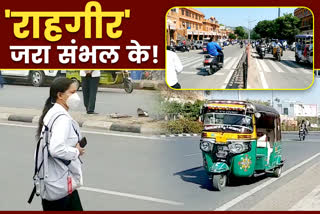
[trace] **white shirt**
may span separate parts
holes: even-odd
[[[100,77],[101,75],[101,74],[100,70],[93,70],[91,73],[92,75],[90,76],[95,77]],[[80,70],[80,75],[81,77],[85,77],[88,72],[90,73],[88,70]]]
[[[75,182],[75,187],[80,187],[83,183],[81,164],[79,157],[79,151],[76,147],[76,145],[81,138],[80,128],[77,122],[73,120],[69,113],[59,104],[55,103],[53,107],[47,113],[43,120],[44,124],[49,125],[50,120],[54,117],[58,116],[60,114],[64,114],[57,118],[52,126],[51,136],[49,140],[49,152],[52,157],[61,159],[66,160],[70,160],[71,162],[68,166],[68,168],[72,174],[72,177]],[[54,177],[61,178],[63,171],[60,170],[65,167],[62,162],[58,162],[48,158],[49,166],[48,170],[50,170],[49,174],[54,174]],[[58,163],[61,167],[56,167]],[[79,135],[78,137],[77,132]]]
[[[174,51],[167,50],[167,54],[166,56],[167,62],[166,79],[167,83],[169,86],[173,86],[177,83],[178,83],[177,73],[179,73],[183,70],[183,66],[179,58],[176,53],[172,52]]]

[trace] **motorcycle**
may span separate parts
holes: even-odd
[[[174,46],[167,46],[167,50],[169,50],[175,52],[177,51],[175,49]]]
[[[223,63],[221,62],[219,62],[219,56],[205,55],[204,58],[205,58],[203,63],[204,69],[205,70],[207,71],[209,75],[211,75],[213,74],[223,67]],[[223,53],[222,50],[220,53],[224,54]]]
[[[263,45],[259,47],[258,52],[259,55],[262,60],[265,56],[266,54],[266,47]]]
[[[243,48],[243,44],[240,44],[240,48],[242,49]]]
[[[189,52],[190,48],[188,46],[181,44],[180,44],[174,48],[178,51],[185,52],[185,51]]]
[[[276,60],[281,61],[281,56],[283,56],[283,49],[279,46],[275,46],[277,47],[273,47],[273,56]]]
[[[300,128],[299,131],[299,137],[300,141],[304,141],[305,139],[306,134],[306,130],[304,128]]]

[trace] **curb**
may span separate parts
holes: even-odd
[[[153,129],[146,127],[143,125],[131,124],[117,123],[104,121],[88,120],[84,121],[78,120],[76,121],[78,122],[80,127],[87,128],[101,129],[107,131],[127,132],[148,135],[158,135],[158,136],[162,134],[159,130]],[[0,120],[5,120],[13,122],[23,122],[28,123],[37,124],[39,120],[39,116],[37,115],[30,115],[16,114],[0,113]]]
[[[200,134],[188,134],[185,133],[181,134],[176,134],[164,135],[160,135],[161,138],[174,137],[189,137],[200,136]]]

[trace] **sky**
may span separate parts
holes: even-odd
[[[314,83],[309,89],[305,90],[290,90],[286,91],[276,90],[273,91],[273,99],[278,98],[280,99],[280,102],[288,102],[286,101],[295,102],[300,102],[304,104],[316,104],[320,107],[320,78],[316,77]],[[240,99],[243,100],[249,99],[254,100],[258,100],[267,101],[272,99],[272,91],[263,91],[253,90],[251,91],[240,91]],[[212,91],[211,99],[229,99],[238,100],[238,91]]]
[[[253,28],[259,21],[266,20],[272,20],[278,17],[278,8],[194,8],[204,13],[206,18],[213,16],[218,20],[219,24],[223,24],[227,26],[235,27],[240,26],[244,26],[248,28],[248,20],[252,21],[249,28]],[[281,17],[284,13],[293,13],[296,8],[280,8],[280,13]]]

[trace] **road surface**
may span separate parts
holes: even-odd
[[[89,130],[82,130],[88,139],[88,144],[86,154],[83,158],[84,164],[84,188],[79,190],[83,205],[85,210],[214,210],[218,209],[227,210],[261,210],[268,209],[275,210],[306,209],[306,204],[312,196],[318,194],[319,188],[318,178],[320,173],[319,166],[320,134],[309,134],[305,142],[298,141],[296,133],[283,135],[283,155],[286,160],[282,177],[278,179],[266,177],[261,177],[252,182],[242,181],[219,192],[214,192],[203,168],[198,137],[164,138],[160,140],[156,138]],[[34,136],[36,128],[29,124],[0,122],[0,133],[2,145],[0,152],[2,163],[0,167],[2,174],[0,178],[0,210],[41,210],[39,198],[35,199],[31,206],[26,203],[32,187],[33,153],[35,146]]]
[[[239,45],[232,45],[224,47],[224,67],[212,75],[208,75],[208,73],[202,69],[205,55],[202,50],[192,50],[189,52],[177,52],[177,56],[178,55],[184,67],[182,73],[178,75],[179,82],[181,85],[182,89],[217,89],[226,88],[227,85],[235,69],[238,64],[245,49],[243,48],[241,49]]]
[[[156,115],[157,110],[155,108],[158,102],[159,93],[154,91],[140,90],[135,90],[130,94],[126,93],[123,89],[112,89],[100,88],[97,95],[96,106],[96,112],[103,114],[109,114],[113,113],[126,114],[132,116],[137,116],[137,108],[141,108],[149,113],[150,117]],[[46,100],[49,95],[49,87],[36,87],[24,85],[5,85],[5,88],[0,90],[0,106],[4,107],[27,108],[38,109],[42,109]],[[85,108],[82,102],[76,111],[81,111],[85,112]],[[83,101],[82,91],[78,91],[80,97]]]
[[[299,64],[295,62],[295,55],[294,51],[287,50],[283,52],[283,55],[280,61],[275,60],[271,54],[267,53],[264,59],[261,59],[255,49],[252,49],[252,56],[258,72],[262,83],[263,84],[254,88],[277,89],[301,89],[308,88],[311,84],[313,80],[313,69],[311,65],[300,63]]]

